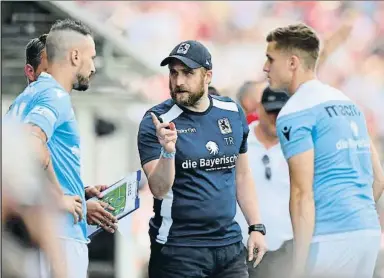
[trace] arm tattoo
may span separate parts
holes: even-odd
[[[36,137],[40,140],[42,144],[46,145],[48,143],[42,139],[39,135],[40,134],[35,133],[37,132],[32,131],[31,134],[32,135]]]

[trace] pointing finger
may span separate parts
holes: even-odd
[[[151,112],[150,115],[151,113],[152,120],[154,125],[157,126],[161,123],[160,122],[154,113]]]

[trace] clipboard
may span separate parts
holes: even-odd
[[[139,208],[140,204],[139,194],[138,193],[139,183],[141,179],[141,170],[132,173],[121,179],[108,187],[106,190],[102,192],[102,197],[100,198],[94,197],[88,200],[99,201],[104,201],[116,209],[113,211],[108,211],[112,214],[119,220],[125,217],[133,212]],[[92,238],[103,230],[103,228],[97,225],[87,225],[87,237]]]

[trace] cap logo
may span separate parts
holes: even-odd
[[[183,55],[187,54],[188,51],[190,47],[190,44],[186,43],[182,43],[179,47],[177,51],[178,54],[185,54]]]

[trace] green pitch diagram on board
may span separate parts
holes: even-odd
[[[124,183],[123,185],[113,190],[105,195],[101,200],[111,205],[116,210],[110,212],[115,216],[124,211],[126,204],[126,197],[127,183]]]

